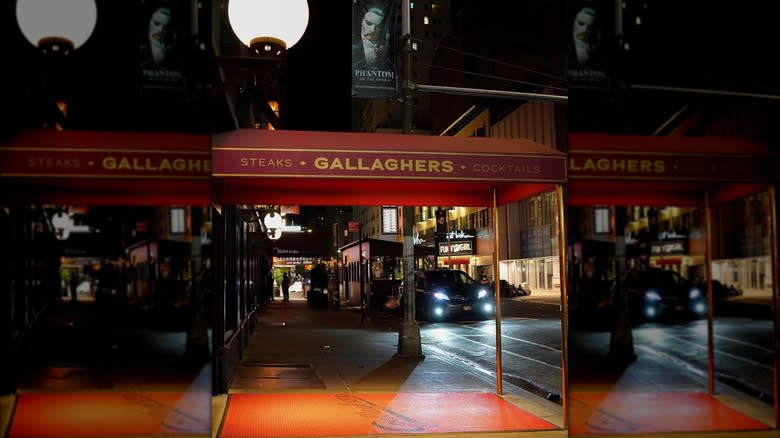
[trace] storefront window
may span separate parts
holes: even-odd
[[[398,279],[402,278],[402,261],[400,257],[384,256],[377,256],[372,258],[371,265],[373,279]]]

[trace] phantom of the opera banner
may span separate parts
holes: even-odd
[[[353,0],[352,61],[352,96],[360,98],[391,98],[396,96],[397,92],[396,43],[395,27],[396,19],[396,4],[399,0]]]
[[[138,25],[139,33],[139,46],[141,85],[144,90],[157,89],[176,91],[184,91],[185,87],[184,64],[184,43],[188,33],[189,13],[187,9],[187,2],[180,0],[154,0],[141,3],[142,12]]]
[[[612,28],[611,9],[611,2],[603,0],[580,0],[572,3],[572,16],[570,16],[571,30],[569,39],[567,60],[568,70],[568,82],[572,87],[591,88],[606,88],[608,83],[608,51],[607,41]]]

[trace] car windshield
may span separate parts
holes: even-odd
[[[433,271],[426,274],[426,277],[430,285],[445,284],[471,284],[476,282],[465,273],[461,271]]]

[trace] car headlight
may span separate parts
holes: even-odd
[[[689,299],[694,299],[698,298],[702,296],[701,291],[697,288],[692,288],[689,292]]]
[[[434,298],[441,300],[449,300],[449,296],[445,293],[441,292],[436,292],[433,294]]]
[[[699,300],[694,303],[693,303],[691,307],[691,311],[698,317],[700,317],[704,316],[707,312],[707,307],[703,300]]]
[[[644,314],[646,319],[650,320],[655,319],[658,315],[658,310],[656,306],[652,305],[649,305],[644,308]]]
[[[478,298],[480,299],[485,297],[488,296],[488,292],[485,290],[483,289],[478,292]]]
[[[649,290],[645,292],[645,298],[648,300],[657,301],[661,301],[662,299],[660,295],[657,291],[651,290]]]

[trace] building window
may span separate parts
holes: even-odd
[[[594,234],[608,234],[610,230],[609,209],[608,207],[594,207]]]
[[[186,232],[185,221],[185,207],[170,207],[170,234],[183,234]]]
[[[398,234],[398,211],[397,207],[393,206],[382,206],[382,234]]]

